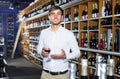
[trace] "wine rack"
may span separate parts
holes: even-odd
[[[20,48],[23,48],[23,50],[21,50],[24,56],[33,61],[34,61],[36,64],[40,56],[37,54],[36,47],[37,46],[39,39],[38,41],[39,35],[41,30],[46,28],[49,27],[50,23],[47,16],[48,16],[48,9],[45,9],[45,7],[49,5],[53,7],[53,3],[55,3],[55,5],[60,5],[64,10],[64,18],[62,21],[62,26],[72,31],[74,34],[78,42],[79,48],[80,46],[80,51],[83,55],[84,52],[82,51],[86,51],[87,53],[88,58],[88,63],[89,65],[89,60],[93,62],[89,67],[88,72],[89,75],[92,71],[91,69],[95,69],[95,67],[93,65],[95,60],[95,56],[98,55],[102,56],[106,59],[110,56],[112,55],[112,57],[115,61],[115,65],[114,70],[116,66],[118,68],[116,59],[117,60],[118,60],[120,55],[120,36],[120,13],[115,4],[120,5],[120,1],[118,0],[74,0],[70,0],[70,2],[58,2],[61,0],[55,0],[55,2],[51,2],[50,0],[43,0],[43,4],[42,1],[35,2],[29,6],[19,13],[19,21],[22,25],[19,26],[23,28],[21,32],[21,44]],[[80,77],[81,71],[80,71],[81,66],[79,64],[78,66],[79,73],[78,77]],[[81,62],[80,59],[81,61],[82,56],[77,60],[77,64]],[[116,77],[120,77],[118,73],[117,75],[116,72],[114,75],[116,79],[118,78]],[[30,16],[32,11],[32,17]],[[42,66],[42,62],[40,59],[41,64]],[[40,13],[35,13],[35,12],[39,12]]]
[[[6,21],[7,25],[5,26],[7,27],[6,32],[7,32],[6,37],[7,40],[6,41],[8,45],[7,46],[7,52],[10,53],[11,53],[14,45],[15,36],[14,29],[15,31],[14,26],[15,26],[14,23],[15,25],[14,20],[14,13],[9,13],[7,16]]]
[[[3,34],[3,29],[2,31],[3,27],[3,15],[4,14],[0,13],[0,17],[1,15],[0,20],[0,32],[1,30],[0,36],[4,35]]]
[[[17,21],[16,23],[17,18],[18,10],[2,10],[1,8],[0,13],[0,37],[3,37],[4,39],[4,50],[5,48],[4,52],[5,56],[10,55],[12,51],[14,45],[14,41],[16,37],[16,35],[18,28]]]

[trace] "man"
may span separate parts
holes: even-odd
[[[80,57],[80,51],[76,40],[73,33],[72,32],[68,30],[63,27],[62,28],[61,21],[63,18],[63,12],[62,8],[58,7],[60,6],[55,6],[53,7],[49,10],[49,14],[48,17],[50,21],[51,24],[49,28],[42,30],[40,34],[39,45],[38,43],[37,49],[38,53],[43,57],[43,69],[41,77],[41,79],[69,79],[68,68],[69,61],[68,63],[67,59],[72,59]]]

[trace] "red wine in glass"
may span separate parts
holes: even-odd
[[[48,48],[44,50],[46,51],[45,52],[51,53],[49,52],[52,51]],[[51,59],[48,55],[48,57],[47,61],[48,63]]]
[[[45,49],[45,53],[46,52],[50,53],[50,49]]]

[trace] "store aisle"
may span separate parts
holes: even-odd
[[[20,56],[18,57],[13,58],[15,59],[9,59],[11,58],[6,59],[8,64],[7,68],[6,66],[6,71],[8,75],[10,78],[11,79],[40,79],[41,71],[41,69],[26,59],[24,57]]]

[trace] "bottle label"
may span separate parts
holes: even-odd
[[[83,76],[87,76],[88,75],[87,71],[88,61],[87,59],[81,59],[81,64],[82,68],[81,66],[82,70],[81,75]]]
[[[113,76],[114,74],[114,60],[112,59],[108,59],[108,63],[107,72],[108,76]]]

